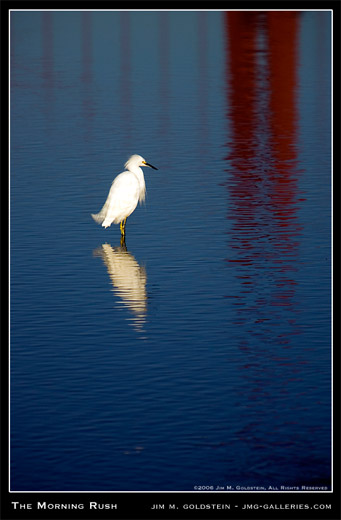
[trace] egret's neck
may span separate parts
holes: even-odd
[[[145,185],[144,174],[142,168],[141,168],[137,166],[133,166],[128,169],[137,177],[139,184],[139,200],[141,204],[145,199],[145,190],[146,192]]]
[[[132,166],[128,169],[130,169],[130,171],[136,175],[140,182],[144,182],[144,176],[142,168],[141,168],[137,166]]]

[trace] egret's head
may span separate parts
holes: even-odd
[[[147,163],[143,157],[135,154],[136,155],[132,155],[125,164],[125,168],[129,169],[129,166],[136,166],[140,167],[147,166],[156,170],[158,169],[149,163]]]

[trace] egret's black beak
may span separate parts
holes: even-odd
[[[150,167],[155,170],[157,170],[159,169],[154,166],[146,162],[145,161],[145,165]]]

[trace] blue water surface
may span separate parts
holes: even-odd
[[[331,284],[330,12],[191,12],[11,11],[11,161],[10,165],[11,307],[11,491],[193,491],[195,486],[330,486],[331,456]],[[160,170],[145,169],[147,201],[128,218],[126,244],[121,243],[117,225],[104,230],[90,218],[105,201],[111,182],[131,153],[141,154]]]

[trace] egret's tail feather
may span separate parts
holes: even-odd
[[[103,221],[105,217],[102,212],[97,213],[99,214],[91,214],[92,218],[99,224],[101,224]]]

